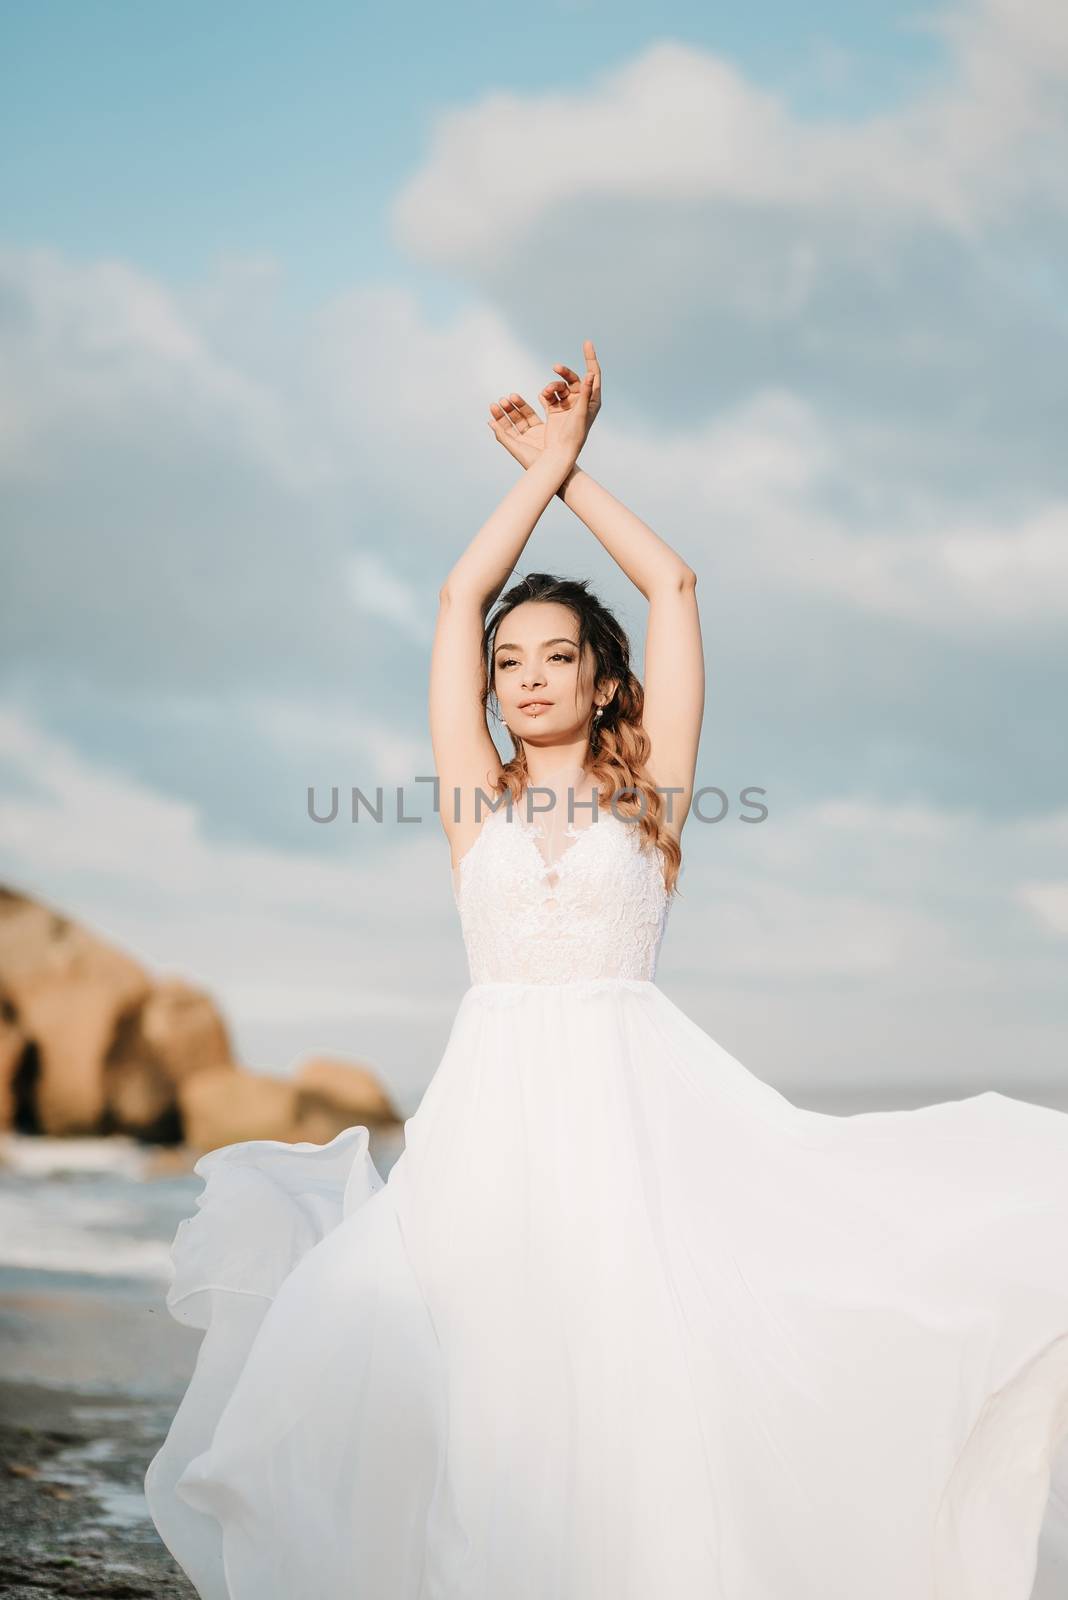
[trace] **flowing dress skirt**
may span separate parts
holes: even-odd
[[[195,1371],[167,1439],[147,1471],[146,1494],[160,1534],[205,1600],[862,1600],[1031,1600],[1040,1541],[1068,1565],[1067,1441],[1068,1437],[1068,1115],[992,1092],[912,1110],[833,1116],[800,1109],[746,1069],[649,981],[606,979],[570,984],[475,984],[463,995],[439,1067],[405,1130],[406,1148],[383,1183],[359,1126],[320,1146],[252,1140],[211,1152],[196,1163],[206,1187],[175,1237],[169,1307],[175,1318],[205,1330]]]

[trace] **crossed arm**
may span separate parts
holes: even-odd
[[[694,569],[640,518],[577,465],[578,454],[600,405],[600,370],[591,344],[587,342],[587,375],[582,381],[567,367],[557,369],[566,376],[542,391],[548,413],[545,424],[517,394],[509,398],[509,415],[502,406],[492,406],[494,434],[526,468],[456,562],[442,586],[431,668],[430,717],[437,769],[447,786],[470,790],[491,780],[501,761],[486,726],[478,688],[482,680],[481,635],[486,615],[518,564],[529,537],[550,500],[558,494],[588,528],[649,603],[644,672],[643,727],[651,743],[648,774],[664,793],[666,823],[678,835],[690,808],[704,707],[705,673]]]

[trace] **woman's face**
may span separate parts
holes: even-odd
[[[570,608],[558,602],[530,601],[520,604],[504,618],[498,629],[493,666],[493,684],[505,723],[513,733],[532,743],[551,743],[585,733],[594,704],[593,657],[587,646],[581,661],[578,646],[578,620]]]

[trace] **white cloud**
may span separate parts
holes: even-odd
[[[916,485],[889,489],[883,484],[859,485],[852,502],[836,493],[851,484],[849,451],[835,427],[799,395],[775,389],[755,393],[744,402],[694,428],[681,429],[665,440],[606,421],[597,447],[609,482],[630,479],[640,485],[641,501],[655,506],[659,526],[684,528],[695,559],[773,596],[823,595],[847,611],[877,614],[920,624],[935,636],[987,638],[992,624],[1009,637],[1033,626],[1062,625],[1068,614],[1068,499],[1033,503],[997,520],[965,511]]]
[[[209,820],[197,807],[164,795],[125,772],[79,751],[71,742],[47,732],[16,707],[0,706],[0,755],[12,788],[0,801],[0,836],[10,864],[16,857],[22,877],[44,884],[66,879],[110,881],[166,897],[174,903],[211,898],[261,914],[271,909],[357,912],[370,892],[382,898],[383,870],[398,871],[398,895],[427,865],[432,840],[448,858],[439,823],[431,819],[411,846],[381,848],[360,866],[346,853],[284,850],[213,841]],[[397,737],[381,747],[396,759],[404,746]]]
[[[1017,892],[1020,903],[1031,912],[1039,923],[1055,936],[1068,937],[1068,879],[1021,884]]]
[[[815,512],[782,529],[784,536],[766,540],[776,581],[824,592],[865,610],[918,622],[935,632],[979,634],[992,624],[1013,632],[1027,625],[1062,624],[1068,617],[1068,503],[1043,504],[1005,527],[956,523],[952,512],[944,513],[944,524],[923,532],[904,527],[887,532],[866,530],[859,536]]]
[[[374,549],[362,549],[348,559],[346,575],[349,593],[356,610],[397,624],[402,630],[422,644],[427,644],[433,632],[433,617],[426,605],[425,584],[421,593],[413,584],[398,576]]]
[[[906,840],[939,842],[950,837],[958,821],[950,811],[929,805],[908,801],[890,805],[855,798],[830,800],[815,803],[811,810],[812,822],[832,830],[847,830],[854,834],[889,837]]]
[[[0,249],[0,291],[6,299],[0,391],[0,476],[16,483],[50,481],[62,470],[64,434],[126,449],[151,437],[153,451],[167,453],[171,440],[180,452],[194,439],[202,452],[224,437],[228,453],[251,460],[268,478],[294,488],[313,486],[322,475],[312,432],[301,429],[272,388],[224,359],[183,311],[176,296],[159,281],[117,259],[73,264],[52,249]]]
[[[925,18],[950,50],[950,65],[941,83],[916,102],[861,122],[807,122],[716,55],[677,41],[661,42],[574,92],[488,93],[473,104],[442,115],[429,158],[396,199],[393,216],[398,237],[410,250],[440,263],[493,266],[512,260],[516,241],[531,242],[550,207],[603,194],[672,203],[729,200],[812,215],[828,208],[902,225],[922,221],[965,232],[1003,214],[1025,193],[1039,191],[1052,206],[1068,207],[1066,188],[1051,182],[1068,137],[1068,113],[1062,91],[1068,76],[1068,14],[1058,0],[981,0]],[[803,280],[816,269],[818,257],[801,249],[785,265]],[[574,248],[586,252],[596,241],[593,227],[587,237],[577,229]],[[537,151],[537,158],[525,161],[517,178],[516,150]]]
[[[367,693],[357,684],[347,707],[320,696],[308,700],[281,693],[243,697],[240,709],[241,725],[252,730],[265,747],[300,763],[365,762],[377,782],[393,784],[411,783],[413,774],[425,771],[433,759],[429,739],[412,735],[369,710]]]

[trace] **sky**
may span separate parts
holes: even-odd
[[[904,1105],[986,1089],[1067,1100],[1068,774],[1062,715],[1068,610],[1068,456],[1063,449],[1068,341],[1068,13],[1054,0],[970,0],[947,7],[770,4],[762,9],[563,3],[512,16],[494,8],[64,5],[0,7],[5,59],[0,142],[0,881],[84,921],[162,974],[178,973],[216,995],[247,1065],[281,1073],[313,1049],[367,1060],[411,1110],[439,1060],[466,977],[443,834],[414,777],[432,772],[425,692],[438,585],[520,470],[484,426],[490,400],[515,388],[531,397],[593,337],[604,369],[604,405],[582,462],[697,570],[708,679],[698,784],[722,787],[732,803],[722,823],[687,822],[682,876],[657,974],[669,995],[752,1070],[801,1102]],[[640,664],[646,604],[570,510],[552,505],[516,568],[585,575],[631,631]],[[418,826],[312,822],[307,795],[401,787]],[[738,796],[762,788],[768,820],[747,826]]]

